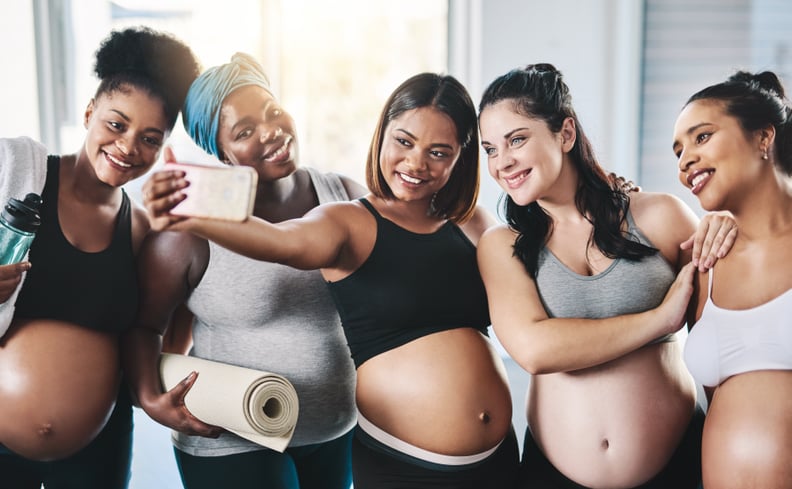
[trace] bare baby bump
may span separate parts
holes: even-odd
[[[53,460],[71,455],[86,445],[99,433],[112,411],[119,387],[120,373],[118,340],[116,336],[87,329],[70,323],[53,320],[16,320],[0,342],[0,443],[19,455],[36,460]]]
[[[792,437],[792,420],[789,414],[792,410],[792,371],[768,371],[746,372],[730,378],[717,388],[709,408],[705,424],[702,450],[704,483],[713,487],[737,487],[734,481],[751,481],[751,487],[792,487],[792,468],[788,462],[792,456],[792,447],[789,442]],[[786,480],[785,485],[778,485],[778,480]]]

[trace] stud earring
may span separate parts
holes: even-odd
[[[768,160],[768,155],[767,151],[764,151],[762,155],[762,159],[764,160]]]

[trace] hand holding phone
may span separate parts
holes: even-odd
[[[255,197],[258,174],[252,168],[244,166],[214,166],[185,163],[167,163],[166,168],[184,171],[186,179],[190,185],[181,191],[187,196],[169,212],[174,215],[208,218],[235,221],[243,221],[252,214]]]

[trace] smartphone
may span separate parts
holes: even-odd
[[[173,169],[185,171],[185,179],[189,182],[189,186],[182,190],[187,197],[171,210],[171,214],[184,216],[208,218],[235,221],[243,221],[252,214],[255,196],[258,175],[253,168],[242,166],[213,166],[188,163],[168,163],[164,169]]]

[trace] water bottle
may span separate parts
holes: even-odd
[[[41,197],[35,193],[28,193],[22,201],[11,197],[0,214],[0,266],[19,262],[26,254],[41,223],[39,212],[42,201]]]

